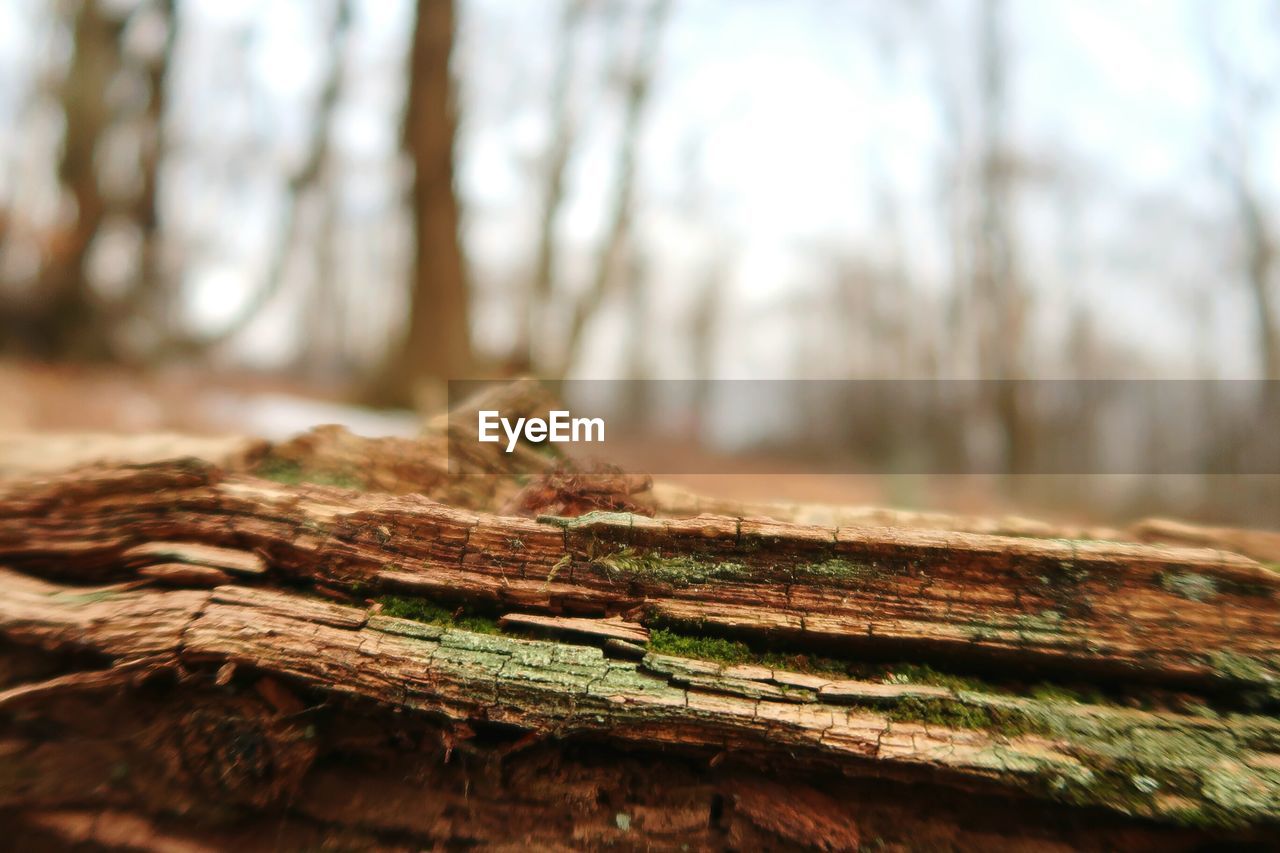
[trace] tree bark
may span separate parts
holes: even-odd
[[[410,201],[413,224],[414,250],[408,319],[403,342],[392,348],[377,395],[385,403],[411,404],[416,402],[423,382],[438,383],[467,378],[473,363],[469,328],[467,274],[459,238],[460,210],[454,188],[454,142],[457,123],[456,104],[450,68],[455,24],[454,0],[418,0],[409,65],[409,87],[404,129],[404,146],[414,169]]]
[[[0,632],[0,817],[38,838],[231,844],[300,848],[335,842],[390,849],[436,844],[725,848],[808,847],[852,849],[875,840],[1009,848],[1051,839],[1078,847],[1189,848],[1209,838],[1266,839],[1280,824],[1280,723],[1274,719],[1280,576],[1244,557],[1222,551],[874,528],[835,529],[729,517],[654,519],[618,512],[524,520],[459,509],[420,497],[274,482],[191,461],[99,467],[7,484],[0,500]],[[817,664],[829,658],[858,666],[884,658],[984,674],[991,682],[879,676]],[[1053,676],[1100,691],[1091,701],[1017,685]]]

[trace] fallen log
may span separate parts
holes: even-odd
[[[463,510],[424,498],[265,480],[191,462],[99,467],[5,484],[0,499],[0,593],[0,820],[34,840],[108,845],[403,849],[438,846],[857,849],[861,845],[1190,849],[1209,840],[1267,841],[1280,829],[1280,721],[1275,720],[1279,579],[1265,566],[1228,551],[860,527],[836,528],[729,517],[658,519],[623,512],[528,520]],[[864,670],[867,661],[901,659],[985,673],[994,683]],[[1098,687],[1097,696],[1020,686],[1049,675]],[[1120,705],[1112,692],[1161,698],[1140,708]]]

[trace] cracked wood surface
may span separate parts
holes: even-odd
[[[227,476],[203,463],[95,468],[56,478],[10,484],[0,496],[0,560],[54,577],[102,580],[174,574],[182,563],[225,572],[261,572],[264,582],[310,583],[329,596],[358,598],[369,590],[401,591],[543,616],[582,617],[624,616],[650,624],[675,623],[820,649],[843,648],[1000,662],[1177,684],[1276,690],[1280,641],[1280,575],[1245,557],[1225,551],[1092,541],[1066,541],[881,528],[831,528],[712,516],[658,520],[629,514],[594,513],[575,519],[530,520],[458,510],[418,496],[388,496],[315,486],[292,487],[243,476]]]
[[[756,666],[730,667],[654,654],[637,663],[607,659],[598,648],[480,634],[415,622],[270,589],[228,586],[206,591],[159,591],[115,586],[96,588],[71,587],[5,571],[0,576],[0,634],[10,641],[96,654],[130,670],[233,666],[284,679],[289,683],[443,717],[461,725],[479,719],[558,739],[589,735],[630,743],[754,754],[855,776],[873,774],[982,790],[995,787],[1072,804],[1095,805],[1148,817],[1239,826],[1280,819],[1280,723],[1265,717],[1240,716],[1227,720],[952,692],[931,687],[834,681]],[[1009,732],[960,728],[894,719],[892,709],[906,701],[946,698],[1031,724]],[[1130,788],[1122,801],[1115,797],[1117,779]]]

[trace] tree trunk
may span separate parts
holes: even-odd
[[[91,287],[88,268],[89,253],[107,214],[108,205],[100,188],[96,155],[99,142],[112,120],[106,90],[121,65],[120,40],[122,22],[98,0],[87,0],[70,7],[71,54],[69,67],[57,93],[65,124],[58,173],[61,188],[74,206],[75,220],[44,261],[36,298],[29,305],[16,308],[19,321],[4,343],[10,351],[41,358],[97,361],[111,359],[114,355],[110,332]]]
[[[860,844],[1013,848],[1056,842],[1082,848],[1189,849],[1209,839],[1264,840],[1280,827],[1280,724],[1275,717],[1280,576],[1244,557],[1222,551],[878,528],[827,528],[721,516],[661,520],[623,513],[525,519],[458,509],[423,498],[276,482],[191,461],[107,466],[8,484],[0,500],[0,640],[0,819],[23,837],[159,848],[170,843],[303,849],[340,843],[379,850],[441,846],[857,849]]]
[[[411,404],[421,398],[422,385],[471,378],[472,358],[468,316],[468,284],[462,249],[459,240],[459,207],[454,188],[454,143],[457,119],[450,65],[455,25],[453,0],[418,0],[409,67],[409,88],[403,140],[414,170],[410,202],[413,224],[414,252],[408,321],[403,342],[391,350],[377,395],[383,403]]]
[[[176,0],[158,0],[155,6],[166,27],[164,42],[154,55],[147,57],[143,70],[148,84],[148,97],[139,161],[141,185],[130,212],[142,236],[137,275],[130,293],[113,312],[117,322],[132,313],[144,314],[154,329],[166,332],[180,322],[179,307],[181,296],[164,263],[164,243],[161,226],[161,173],[168,151],[166,120],[170,103],[169,78],[179,25]]]

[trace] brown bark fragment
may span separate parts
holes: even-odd
[[[153,581],[162,585],[180,588],[184,587],[211,588],[229,583],[233,580],[229,574],[217,568],[179,563],[160,563],[140,567],[137,571],[139,576]]]
[[[146,542],[126,550],[122,556],[127,563],[145,568],[160,563],[168,564],[175,563],[222,570],[243,575],[260,575],[266,572],[266,565],[258,555],[236,550],[189,543],[169,542]]]
[[[499,619],[499,625],[519,629],[538,629],[548,633],[602,639],[614,639],[642,644],[648,642],[649,632],[639,623],[628,622],[619,618],[599,619],[541,616],[533,614],[509,613]]]

